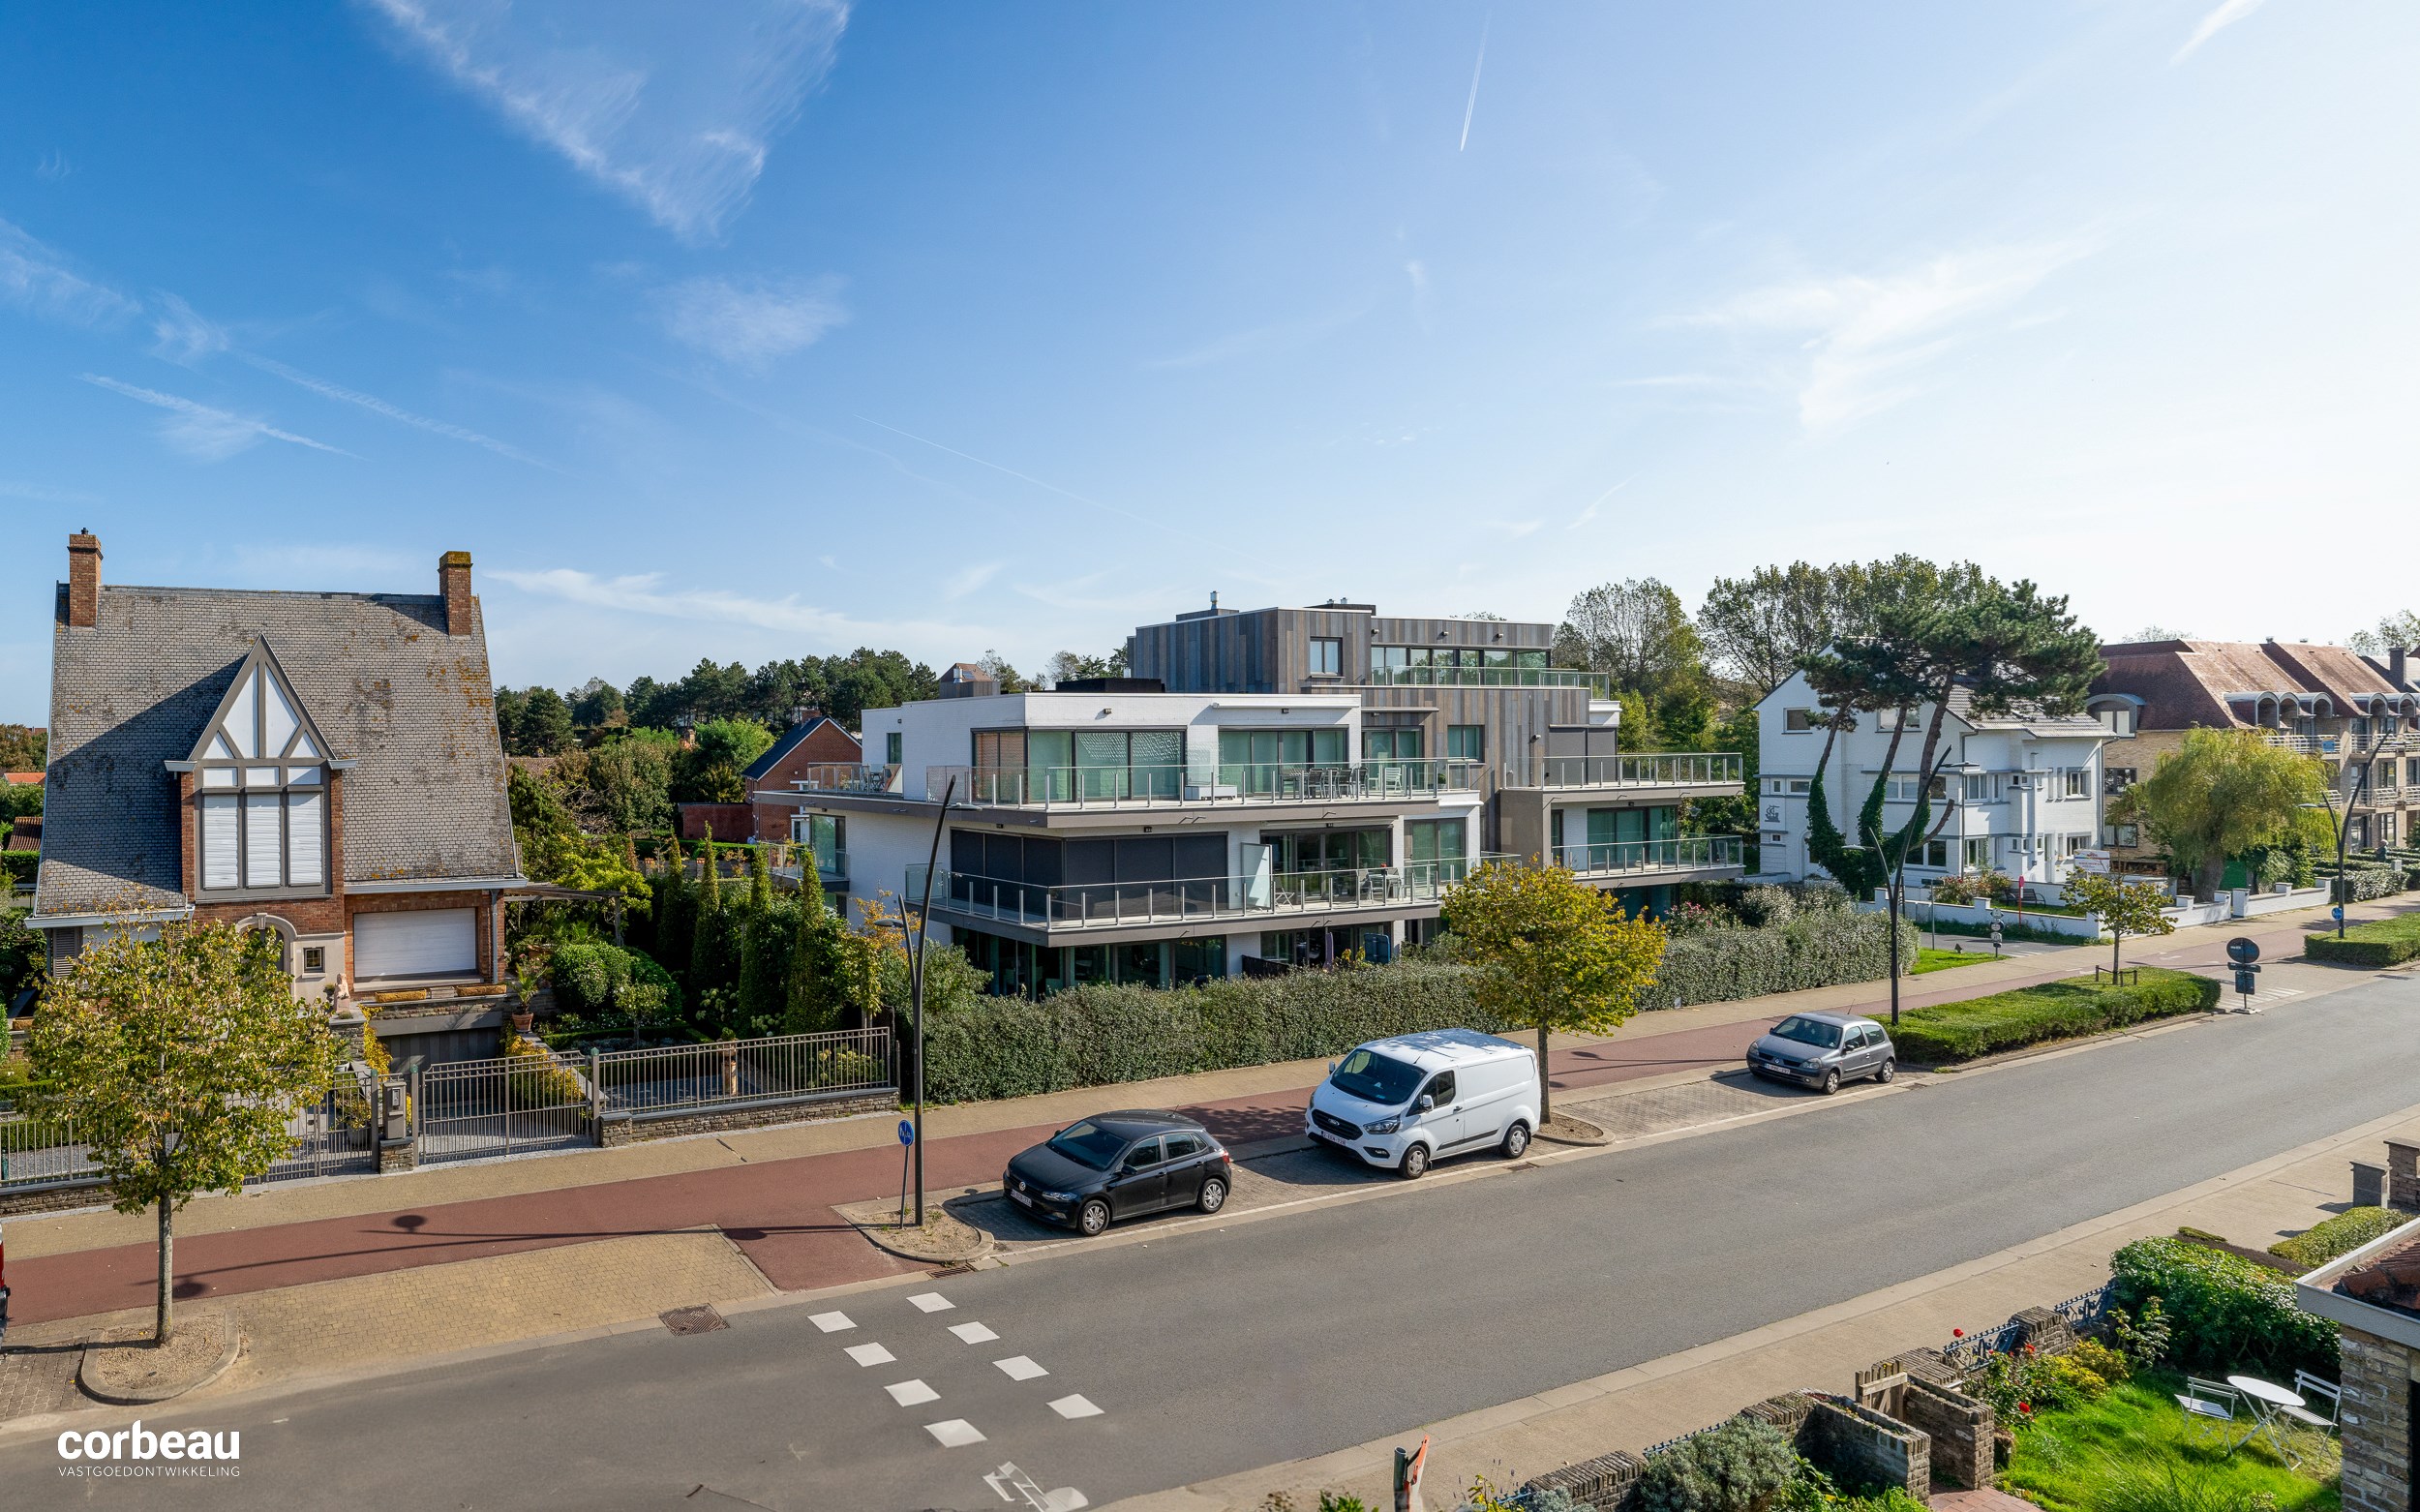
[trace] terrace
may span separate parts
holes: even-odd
[[[1439,905],[1446,893],[1477,864],[1514,858],[1487,854],[1481,858],[1291,873],[1267,871],[1238,876],[1046,886],[1003,880],[943,869],[932,874],[932,909],[946,919],[977,920],[1041,931],[1055,941],[1074,933],[1300,917],[1352,916],[1379,920],[1423,913]],[[923,897],[926,867],[908,868],[905,897]]]

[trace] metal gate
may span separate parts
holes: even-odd
[[[370,1172],[377,1168],[375,1138],[378,1103],[377,1078],[365,1075],[357,1080],[342,1079],[316,1103],[298,1111],[290,1125],[295,1139],[287,1152],[256,1181],[269,1181]]]
[[[420,1163],[479,1159],[595,1144],[594,1104],[584,1066],[550,1051],[532,1051],[514,1056],[421,1066],[412,1074],[410,1105]]]

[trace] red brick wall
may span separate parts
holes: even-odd
[[[717,842],[743,843],[754,833],[755,821],[750,804],[742,803],[683,803],[677,805],[678,832],[683,841],[701,840],[711,834]]]
[[[752,785],[759,790],[789,790],[793,781],[803,778],[812,766],[858,764],[862,760],[862,741],[829,718],[818,725]],[[756,803],[750,832],[759,841],[786,844],[790,839],[790,823],[796,809],[790,804]]]

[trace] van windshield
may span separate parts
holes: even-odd
[[[1422,1073],[1415,1067],[1358,1047],[1342,1060],[1332,1076],[1331,1084],[1351,1097],[1381,1105],[1392,1106],[1407,1104],[1421,1080]]]
[[[1837,1047],[1840,1043],[1840,1030],[1837,1026],[1802,1016],[1793,1015],[1777,1024],[1771,1032],[1775,1037],[1806,1044],[1830,1048]]]

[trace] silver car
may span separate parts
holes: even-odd
[[[1883,1026],[1870,1018],[1836,1013],[1807,1013],[1786,1017],[1752,1044],[1747,1055],[1749,1070],[1759,1077],[1791,1081],[1820,1089],[1827,1096],[1836,1091],[1843,1081],[1867,1076],[1886,1084],[1895,1076],[1895,1051]]]

